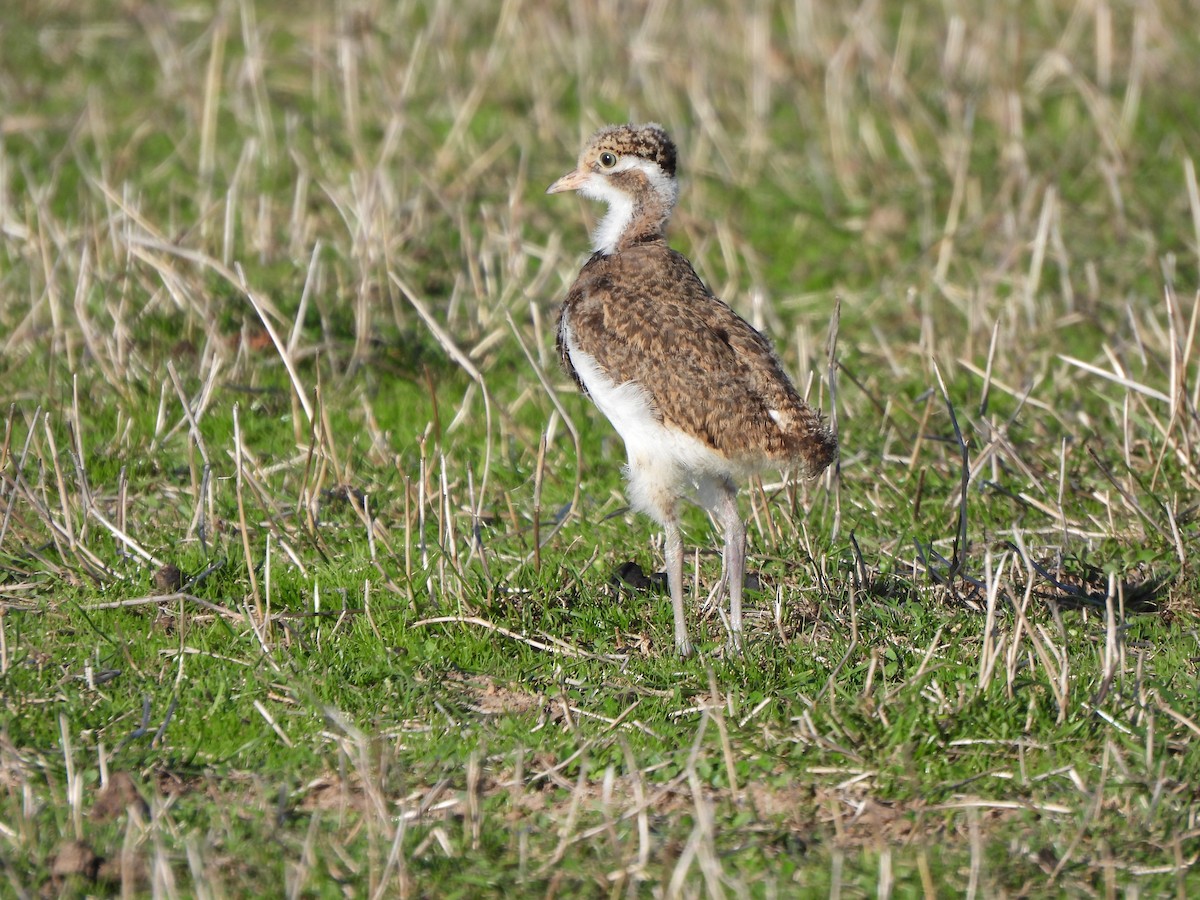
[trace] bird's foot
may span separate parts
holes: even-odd
[[[694,649],[690,639],[686,638],[677,638],[676,643],[676,650],[679,657],[685,659],[693,655]]]
[[[730,630],[727,645],[727,650],[730,655],[740,655],[743,651],[744,647],[742,634],[742,630]]]

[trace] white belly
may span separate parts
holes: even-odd
[[[617,384],[600,367],[595,358],[578,347],[568,325],[564,323],[565,343],[572,365],[595,404],[611,423],[624,442],[628,458],[628,474],[631,505],[661,521],[678,498],[688,498],[709,508],[719,494],[713,482],[723,483],[743,475],[740,467],[697,438],[662,422],[647,391],[636,382]]]

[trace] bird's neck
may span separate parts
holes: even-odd
[[[608,211],[597,225],[592,234],[593,250],[604,255],[610,255],[637,242],[663,235],[677,196],[677,187],[674,179],[663,177],[658,185],[652,182],[644,189],[630,193],[614,185],[606,184],[589,192],[596,199],[608,204]]]

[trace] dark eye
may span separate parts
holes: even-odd
[[[611,168],[616,165],[617,159],[616,155],[608,151],[600,153],[599,160],[600,165],[605,168]]]

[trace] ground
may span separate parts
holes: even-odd
[[[1200,646],[1200,354],[1197,30],[1182,3],[782,3],[292,3],[15,2],[0,24],[0,884],[13,896],[151,895],[1187,896],[1200,891]],[[816,481],[763,478],[741,494],[751,538],[746,653],[727,655],[719,600],[719,539],[696,510],[686,520],[696,658],[676,659],[658,535],[625,506],[620,440],[556,367],[553,313],[585,257],[594,205],[542,195],[597,125],[659,120],[679,142],[682,195],[669,237],[719,295],[770,336],[801,390],[832,419],[843,449],[838,464]]]

